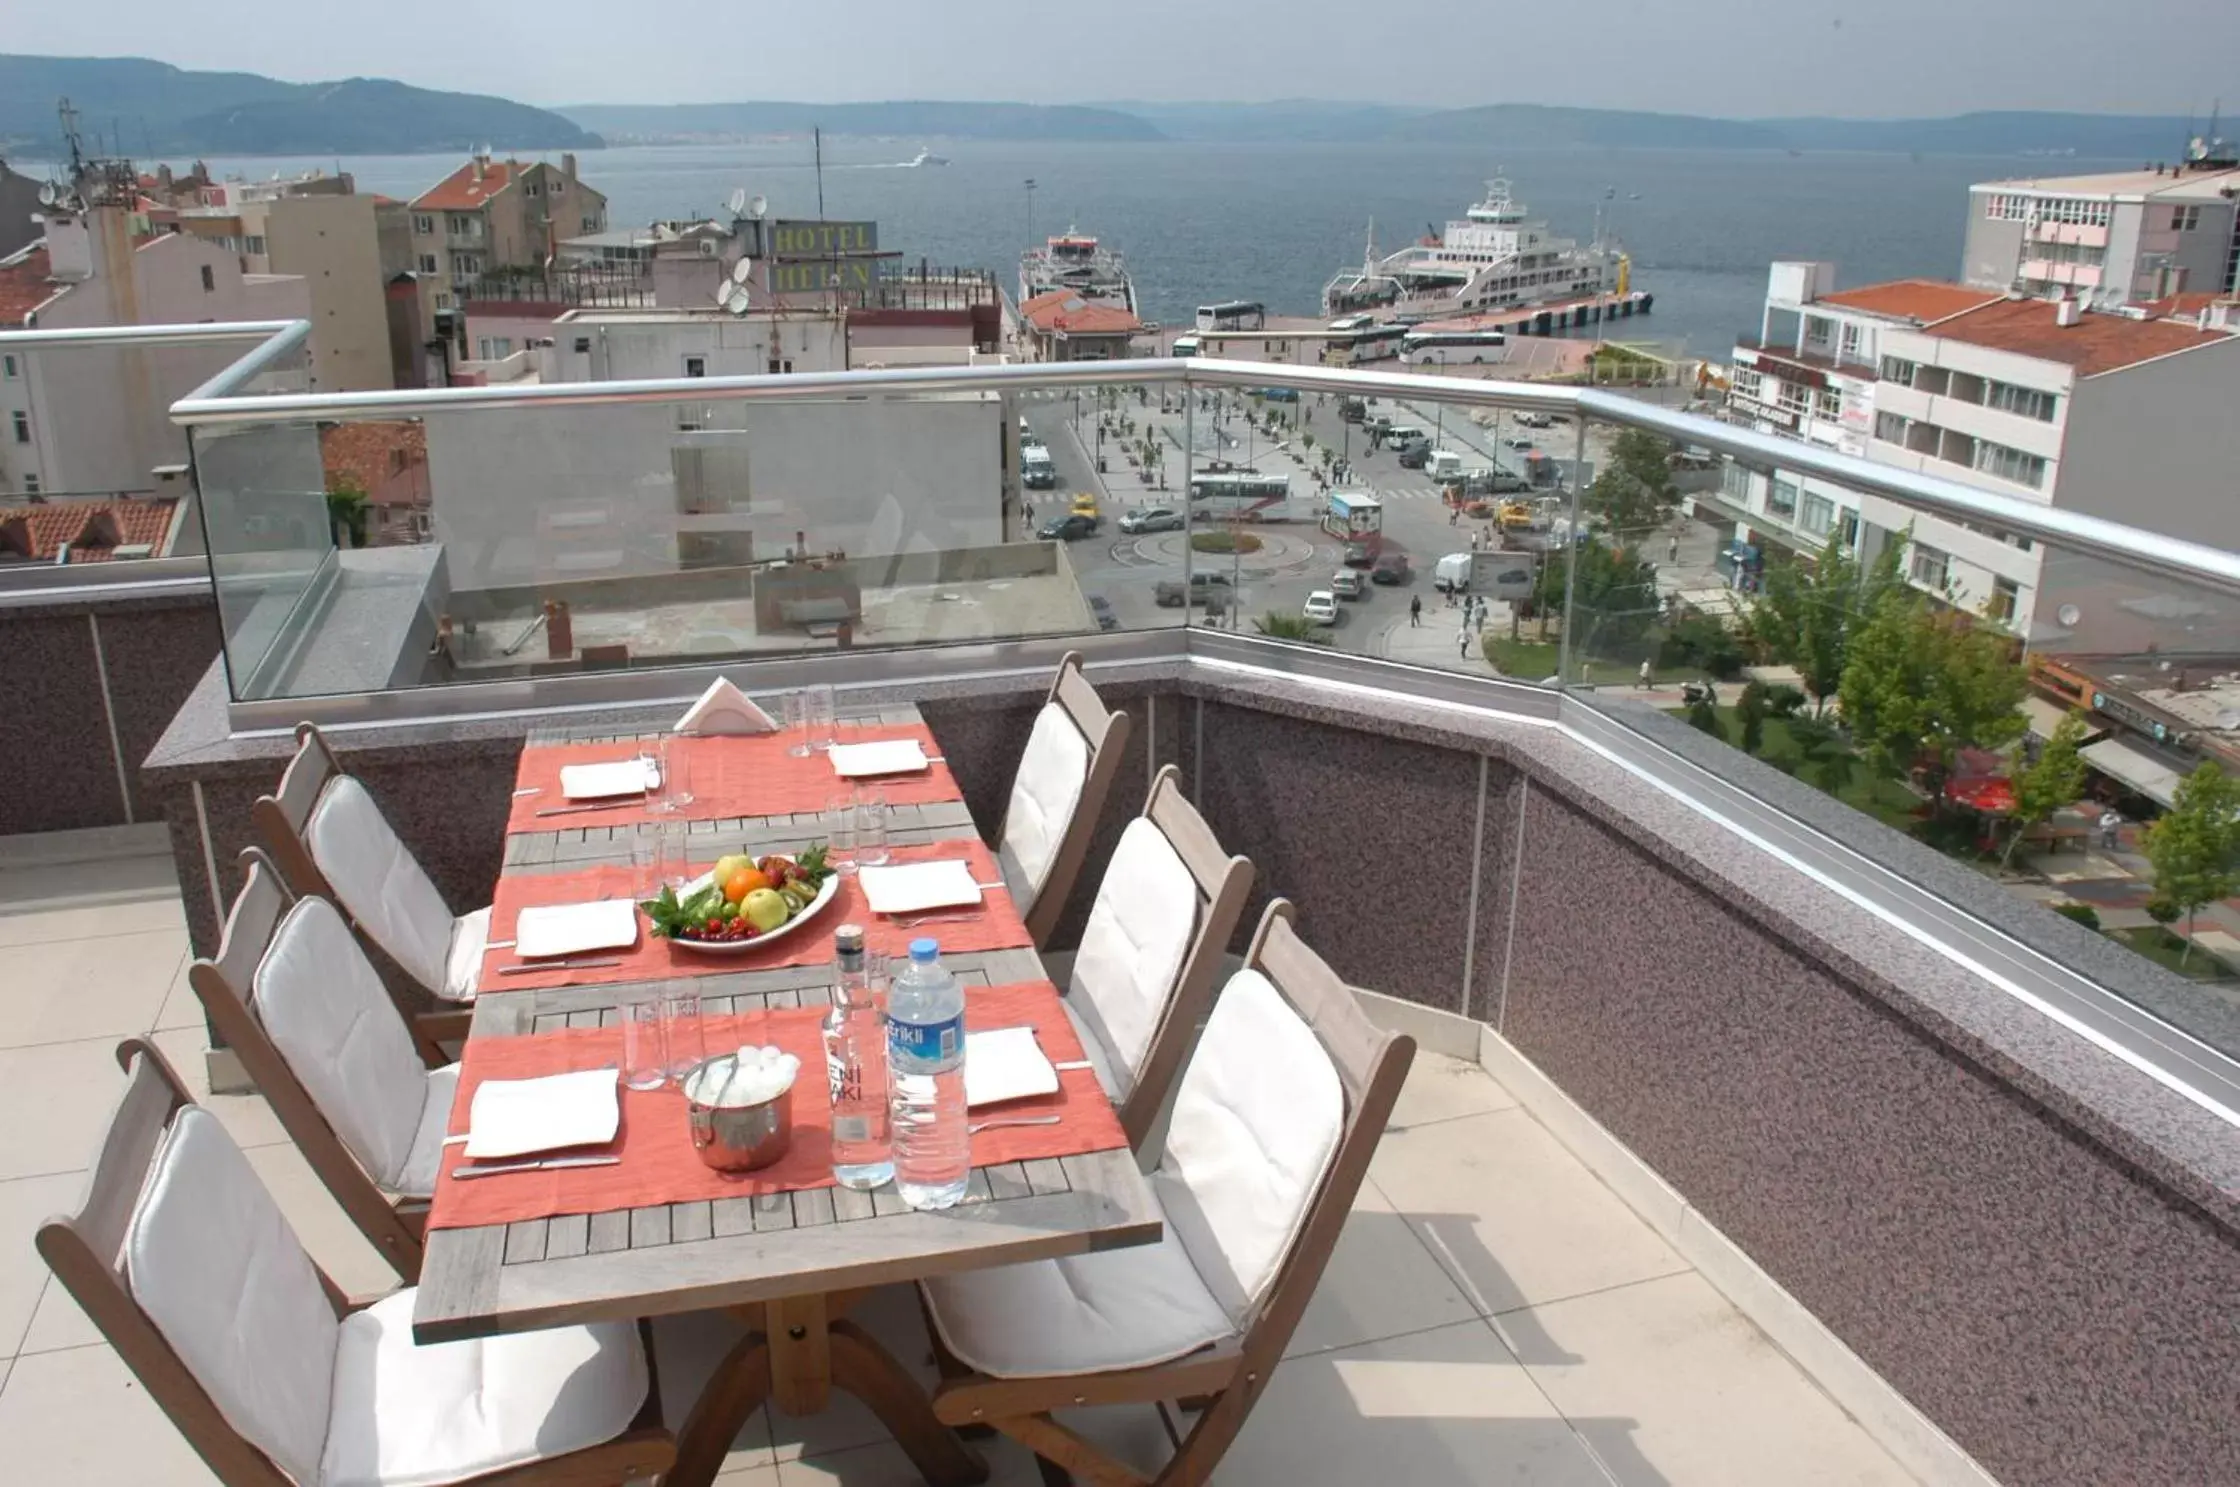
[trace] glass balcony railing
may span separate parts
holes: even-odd
[[[288,352],[183,400],[236,707],[263,719],[378,693],[392,716],[680,692],[688,678],[617,693],[617,674],[723,667],[751,686],[762,663],[1062,639],[1114,655],[1167,653],[1214,629],[1291,654],[1382,666],[1378,684],[1405,693],[1480,685],[1479,706],[1527,707],[1503,682],[1541,685],[1664,748],[1724,757],[1749,792],[1756,768],[1674,730],[1683,721],[1815,791],[1844,850],[1890,856],[1849,824],[1867,815],[2203,984],[2193,1003],[2161,981],[2131,997],[2202,1042],[2240,1053],[2228,968],[2240,971],[2240,908],[2158,869],[2148,822],[2183,804],[2184,780],[2204,765],[2240,762],[2240,555],[1854,458],[1602,389],[1204,361],[1089,363],[310,396],[243,385],[284,374]]]

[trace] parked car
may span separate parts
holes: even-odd
[[[1300,399],[1297,389],[1286,387],[1268,387],[1257,390],[1259,394],[1265,401],[1287,403],[1295,403]]]
[[[1339,609],[1334,593],[1328,589],[1311,592],[1302,608],[1302,615],[1308,621],[1317,625],[1334,626],[1339,620]]]
[[[1187,603],[1192,608],[1226,609],[1231,589],[1230,578],[1225,574],[1214,572],[1193,572],[1186,590],[1181,580],[1159,580],[1155,586],[1155,602],[1162,607],[1180,607]]]
[[[1123,514],[1118,523],[1120,531],[1127,534],[1139,534],[1170,530],[1181,530],[1185,525],[1183,516],[1178,511],[1160,507],[1135,508]]]
[[[1391,552],[1382,555],[1378,558],[1370,574],[1372,581],[1382,585],[1400,585],[1408,583],[1412,577],[1412,570],[1405,553]]]
[[[1331,590],[1342,599],[1357,600],[1364,597],[1368,591],[1367,583],[1362,572],[1352,568],[1342,568],[1332,575]]]
[[[1113,631],[1120,628],[1118,619],[1109,602],[1100,596],[1088,596],[1088,605],[1101,631]]]
[[[1046,462],[1024,464],[1022,468],[1022,485],[1030,490],[1044,490],[1055,489],[1058,483],[1058,475],[1054,465]]]
[[[1398,462],[1401,467],[1407,469],[1424,469],[1428,463],[1431,455],[1431,447],[1427,441],[1415,441],[1402,446],[1398,455]]]
[[[1519,415],[1517,421],[1521,427],[1543,429],[1553,427],[1554,419],[1546,413],[1528,412]]]
[[[1094,536],[1099,524],[1095,518],[1074,513],[1069,513],[1045,524],[1040,530],[1038,536],[1043,540],[1075,541]]]
[[[1345,398],[1340,401],[1338,413],[1341,422],[1359,424],[1367,419],[1367,407],[1361,400]]]
[[[1363,569],[1371,567],[1375,561],[1375,557],[1370,547],[1364,543],[1354,542],[1345,545],[1342,561],[1346,567]]]
[[[1511,436],[1504,441],[1511,449],[1519,451],[1530,451],[1536,447],[1536,441],[1527,436]]]

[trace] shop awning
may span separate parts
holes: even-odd
[[[2183,776],[2180,770],[2142,749],[2117,738],[2108,738],[2079,750],[2080,756],[2089,766],[2121,784],[2167,807],[2173,804],[2177,787]]]
[[[2041,740],[2050,740],[2055,729],[2071,710],[2042,697],[2026,695],[2021,704],[2021,709],[2027,720],[2029,733]],[[2098,724],[2088,711],[2086,717],[2086,740],[2094,739],[2106,733],[2106,728]]]

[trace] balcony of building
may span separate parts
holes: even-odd
[[[0,591],[0,631],[47,685],[0,727],[21,772],[0,798],[8,831],[111,830],[0,846],[0,936],[19,969],[0,1105],[0,1198],[13,1233],[70,1202],[115,1089],[114,1040],[145,1031],[197,1077],[315,1252],[361,1289],[388,1282],[204,1026],[180,969],[212,948],[255,796],[271,788],[299,718],[319,720],[456,911],[489,901],[525,741],[555,727],[619,737],[663,728],[719,674],[764,697],[810,682],[924,719],[981,834],[993,834],[1055,660],[1068,650],[1136,725],[1081,881],[1091,887],[1156,770],[1170,764],[1224,846],[1247,857],[1375,1018],[1424,1048],[1310,1312],[1215,1482],[1640,1483],[2220,1481],[2240,1452],[2229,1382],[2240,1367],[2240,1010],[2226,985],[2176,975],[1817,785],[1802,761],[1755,758],[1674,718],[1683,669],[1661,661],[1702,528],[1610,529],[1555,475],[1499,550],[1484,644],[1427,584],[1440,547],[1474,545],[1384,503],[1371,526],[1322,500],[1323,440],[1382,474],[1338,416],[1341,396],[1408,404],[1445,438],[1515,413],[1566,417],[1545,439],[1574,463],[1613,429],[1639,429],[1882,507],[2031,536],[2070,657],[2240,657],[2240,558],[1593,391],[1250,365],[1140,362],[303,397],[217,382],[173,409],[190,433],[209,552],[200,577]],[[0,1275],[0,1441],[34,1478],[91,1483],[207,1480],[167,1421],[18,1241]],[[412,425],[427,466],[426,541],[361,547],[327,499],[318,424]],[[736,1442],[725,1482],[911,1481],[900,1452],[865,1414],[761,1411]],[[1424,626],[1392,586],[1348,604],[1330,645],[1286,637],[1277,600],[1352,541],[1411,557]],[[710,1365],[713,1322],[663,1323],[672,1419]],[[914,1368],[926,1350],[906,1292],[870,1300],[867,1319]],[[1081,1420],[1084,1432],[1157,1454],[1161,1422],[1147,1414]],[[1018,484],[1022,422],[1062,469],[1056,495]],[[2046,858],[2055,872],[2135,861],[2135,838]],[[1281,496],[1192,481],[1214,462],[1286,482]],[[1182,530],[1118,531],[1121,515],[1157,505],[1184,515]],[[1073,491],[1095,495],[1101,527],[1066,541]],[[1023,1453],[992,1446],[993,1481],[1037,1480]],[[1080,934],[1086,886],[1053,932],[1054,951]],[[1163,606],[1153,578],[1171,566],[1184,606]],[[1552,681],[1526,672],[1538,629]]]

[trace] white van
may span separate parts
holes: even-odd
[[[1432,437],[1430,432],[1414,425],[1395,424],[1388,427],[1384,432],[1383,438],[1385,443],[1394,447],[1400,447],[1412,442],[1421,441],[1428,444]]]
[[[1434,481],[1458,480],[1462,477],[1463,463],[1459,453],[1444,449],[1435,449],[1429,455],[1425,471],[1426,475]]]
[[[1474,557],[1466,552],[1446,555],[1438,560],[1433,571],[1433,587],[1441,593],[1457,593],[1468,591]]]

